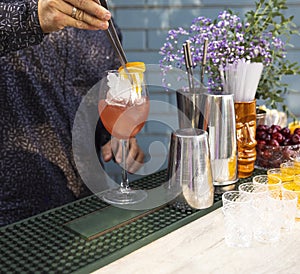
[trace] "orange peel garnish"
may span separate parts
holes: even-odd
[[[137,94],[141,95],[142,91],[141,83],[143,82],[144,77],[144,73],[146,69],[145,63],[141,62],[128,62],[130,63],[126,63],[127,72],[124,69],[122,65],[118,70],[121,75],[125,78],[128,78],[128,72],[130,73],[130,77],[132,78],[133,89],[134,88]]]
[[[128,62],[127,64],[126,62],[126,67],[129,72],[145,72],[146,68],[145,63],[141,62]],[[122,72],[124,69],[122,65],[118,70],[120,72]]]

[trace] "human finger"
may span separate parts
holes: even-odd
[[[108,28],[108,21],[111,16],[109,12],[105,9],[97,4],[96,4],[91,0],[85,0],[92,3],[96,6],[97,10],[101,9],[101,13],[100,19],[77,7],[67,2],[59,0],[40,0],[38,3],[38,11],[40,24],[42,29],[44,33],[48,33],[62,29],[67,26],[83,29],[92,30],[97,30],[101,29],[104,30]]]
[[[82,29],[100,29],[104,30],[108,28],[109,25],[107,20],[100,20],[96,17],[92,16],[84,11],[73,6],[72,9],[71,15],[67,20],[66,25]]]
[[[80,27],[80,22],[83,22],[89,25],[99,29],[107,29],[108,27],[108,20],[112,19],[111,18],[111,15],[109,11],[95,3],[94,1],[89,1],[85,0],[87,1],[78,1],[78,7],[77,4],[71,5],[72,9],[68,14],[71,14],[71,17],[76,20],[81,21],[79,22],[75,22],[75,26],[73,27]],[[91,11],[88,7],[86,10],[85,6],[82,9],[81,3],[87,3],[95,6],[93,8]],[[73,22],[71,20],[71,27]],[[96,10],[97,11],[100,10],[97,14]],[[89,7],[87,4],[86,6]]]
[[[66,0],[71,6],[75,7],[80,10],[81,10],[85,13],[89,14],[94,17],[102,21],[108,21],[111,17],[111,15],[109,11],[100,5],[100,4],[101,3],[96,0]]]
[[[106,162],[110,161],[113,157],[113,154],[111,145],[111,141],[108,142],[104,145],[101,147],[101,154],[104,161]]]

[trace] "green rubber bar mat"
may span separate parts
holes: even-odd
[[[139,248],[216,209],[221,206],[221,197],[216,195],[214,205],[208,209],[202,210],[197,210],[187,207],[180,209],[171,204],[166,205],[123,226],[119,226],[92,240],[88,240],[66,228],[65,224],[92,212],[106,208],[108,205],[95,196],[91,196],[22,221],[5,227],[0,228],[0,273],[7,273],[74,273],[89,273]],[[138,180],[138,184],[144,188],[152,188],[159,185],[166,180],[166,171],[161,171],[157,173]],[[253,175],[264,173],[257,169]],[[246,180],[239,180],[239,184]],[[252,179],[247,177],[247,181]]]
[[[110,206],[104,208],[83,216],[65,224],[67,228],[77,233],[87,240],[92,240],[102,235],[127,224],[135,221],[151,213],[160,209],[161,208],[157,208],[150,210],[138,210],[140,211],[132,210],[128,210]]]

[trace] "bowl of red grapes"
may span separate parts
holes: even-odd
[[[280,164],[294,159],[295,157],[300,156],[300,127],[295,129],[293,134],[288,127],[282,127],[278,125],[273,125],[269,126],[265,125],[258,125],[256,129],[256,138],[257,142],[256,149],[257,153],[256,160],[256,166],[267,169],[280,167]]]

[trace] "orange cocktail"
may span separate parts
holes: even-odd
[[[121,149],[122,155],[120,164],[122,168],[122,180],[119,186],[115,188],[109,188],[97,195],[106,202],[117,205],[132,204],[138,203],[144,200],[148,195],[146,191],[142,189],[132,189],[130,186],[127,172],[128,152],[129,145],[127,145],[129,138],[134,137],[143,127],[147,119],[149,111],[149,103],[147,87],[144,77],[144,72],[147,70],[145,64],[141,62],[132,62],[126,64],[126,68],[121,67],[117,70],[107,71],[105,77],[101,80],[100,85],[98,103],[98,109],[100,117],[104,126],[110,134],[120,140]]]
[[[148,117],[150,105],[149,102],[148,94],[144,92],[145,88],[144,78],[145,64],[141,62],[132,62],[126,64],[126,69],[120,67],[118,71],[112,74],[110,79],[118,82],[118,84],[112,84],[111,90],[115,90],[110,95],[108,91],[108,96],[100,99],[98,105],[98,110],[103,124],[109,133],[116,138],[125,140],[135,136],[143,127]],[[113,78],[113,74],[118,77]]]
[[[252,181],[253,181],[254,184],[260,184],[267,185],[269,190],[274,190],[279,189],[280,191],[282,180],[278,177],[266,175],[256,175],[258,176],[254,176]]]
[[[294,175],[289,174],[286,172],[284,171],[283,173],[281,168],[274,168],[267,170],[267,174],[270,181],[271,183],[274,178],[278,178],[281,179],[282,183],[286,182],[290,182],[294,180]]]
[[[142,97],[139,104],[132,105],[128,104],[124,106],[112,105],[107,103],[105,99],[99,101],[98,107],[101,119],[105,127],[109,133],[113,136],[119,139],[128,139],[135,136],[143,127],[147,119],[149,111],[149,102],[148,97]]]

